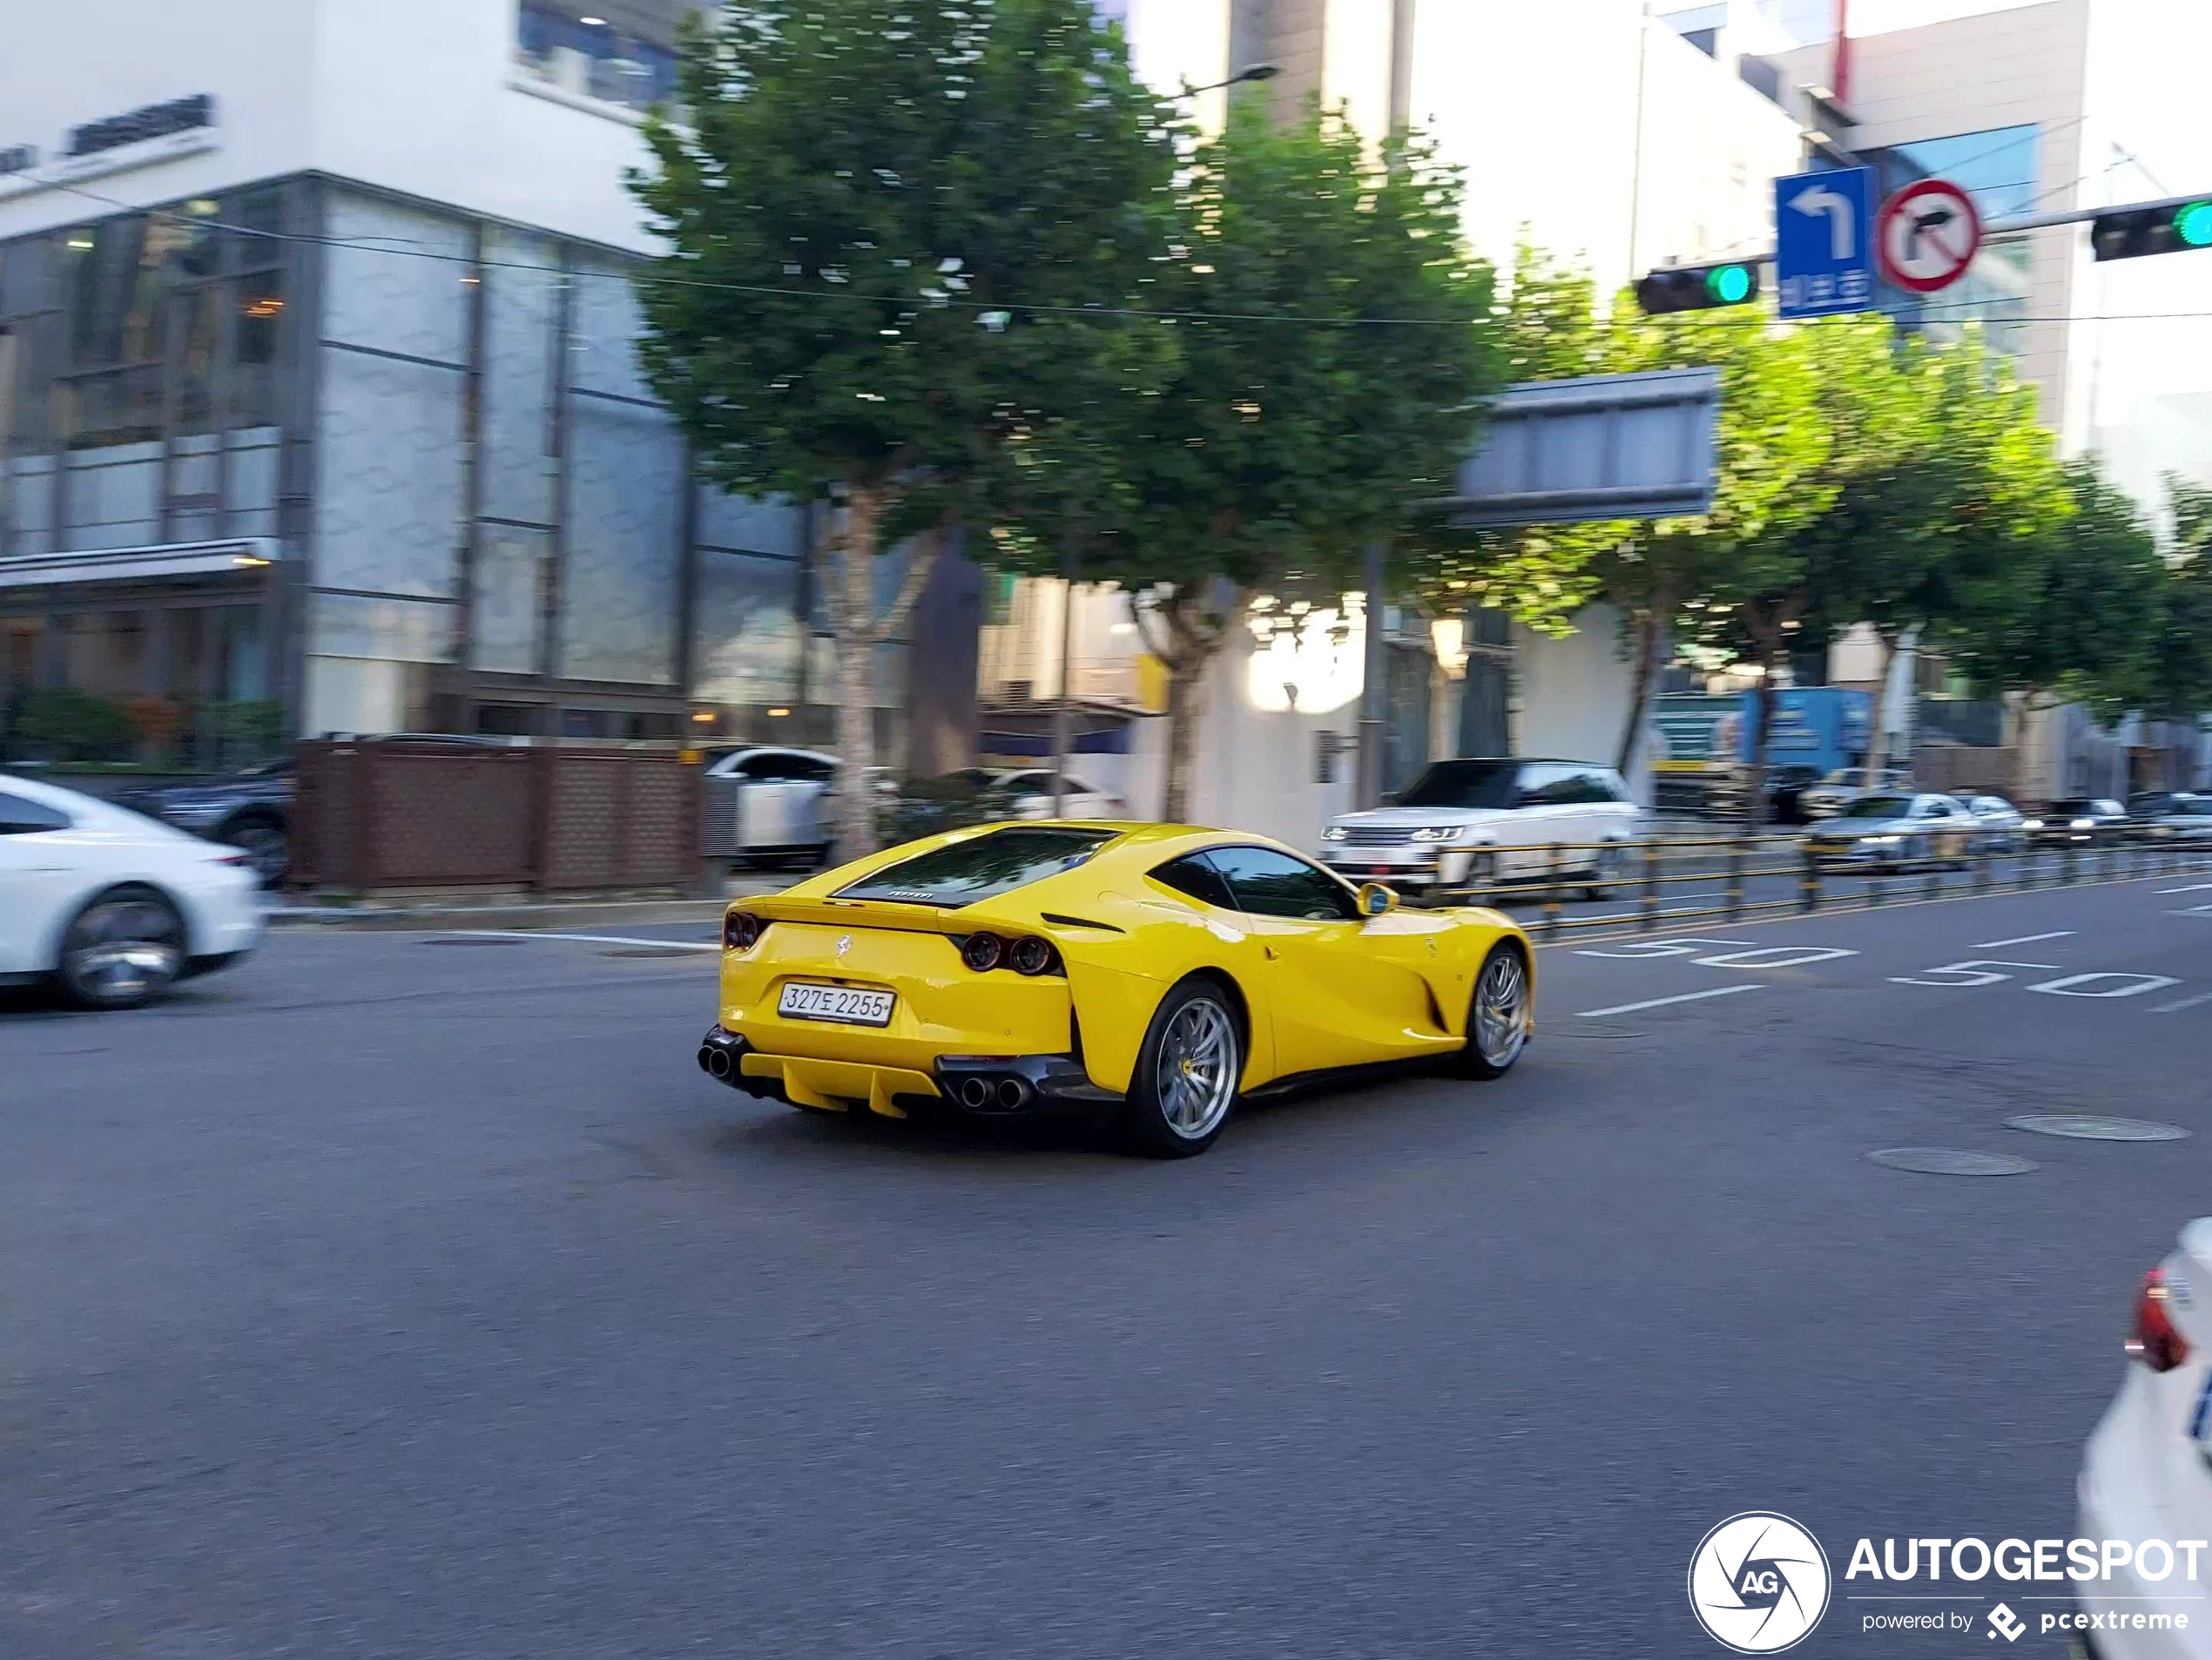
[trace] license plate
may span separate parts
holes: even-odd
[[[779,997],[779,1014],[787,1017],[880,1027],[888,1024],[895,1002],[895,993],[816,983],[792,982],[785,984]]]

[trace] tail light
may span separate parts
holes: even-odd
[[[1025,936],[1015,941],[1008,950],[1008,961],[1018,974],[1032,977],[1048,973],[1058,966],[1058,954],[1049,941],[1035,936]]]
[[[998,967],[1002,959],[1006,943],[996,935],[987,932],[968,935],[961,947],[961,958],[967,967],[978,973],[988,972]]]
[[[2153,1267],[2145,1276],[2142,1289],[2134,1306],[2132,1327],[2124,1345],[2127,1354],[2155,1373],[2167,1373],[2181,1366],[2188,1358],[2189,1346],[2174,1325],[2168,1312],[2169,1293],[2165,1270]]]
[[[724,945],[727,949],[748,950],[757,944],[766,925],[757,914],[741,911],[732,911],[725,914]]]
[[[232,867],[243,867],[253,864],[253,854],[240,851],[222,853],[215,856],[215,862]]]

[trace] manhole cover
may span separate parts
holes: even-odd
[[[469,935],[434,937],[421,942],[438,946],[482,947],[509,947],[518,945],[521,941],[505,938]]]
[[[2006,1126],[2024,1131],[2061,1137],[2118,1142],[2159,1142],[2188,1138],[2190,1132],[2179,1127],[2156,1122],[2087,1115],[2033,1114],[2007,1118]]]
[[[1942,1148],[1890,1148],[1870,1152],[1865,1157],[1871,1162],[1890,1168],[1916,1172],[1977,1177],[2013,1175],[2033,1171],[2040,1167],[2035,1162],[2013,1156]]]

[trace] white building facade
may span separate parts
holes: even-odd
[[[639,376],[633,273],[650,246],[623,175],[645,161],[640,110],[672,90],[674,30],[690,0],[299,0],[280,6],[105,0],[94,7],[30,8],[11,22],[0,125],[0,712],[115,706],[203,765],[306,732],[423,730],[654,739],[738,728],[805,705],[804,515],[693,488],[683,436]]]

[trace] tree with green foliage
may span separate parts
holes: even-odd
[[[2027,726],[2033,714],[2063,703],[2082,701],[2103,720],[2115,719],[2143,697],[2150,645],[2161,631],[2168,576],[2148,527],[2133,498],[2105,478],[2094,459],[2063,465],[2064,509],[2022,550],[2011,581],[1976,590],[1971,604],[1942,624],[1939,638],[1946,658],[1982,695],[2004,698],[2013,717],[2020,774],[2014,787],[2025,794]]]
[[[2140,709],[2153,719],[2194,722],[2212,707],[2212,490],[2170,473],[2165,480],[2173,536],[2157,632],[2146,654]]]
[[[1001,523],[1004,561],[1048,571],[1070,541],[1082,547],[1083,578],[1117,583],[1167,683],[1168,762],[1163,816],[1178,820],[1189,813],[1192,735],[1200,681],[1255,595],[1332,606],[1356,583],[1359,550],[1372,539],[1397,540],[1412,523],[1414,503],[1447,494],[1500,373],[1487,333],[1491,273],[1468,254],[1460,232],[1460,181],[1420,139],[1402,134],[1377,156],[1339,113],[1311,110],[1298,121],[1271,123],[1263,98],[1238,98],[1220,134],[1192,143],[1184,159],[1175,246],[1136,292],[1165,341],[1126,339],[1113,369],[1082,382],[1079,416],[1028,423]]]
[[[1909,341],[1892,348],[1888,368],[1864,376],[1860,396],[1873,399],[1878,433],[1827,510],[1803,535],[1816,603],[1825,632],[1863,623],[1872,630],[1877,645],[1877,673],[1866,766],[1871,778],[1885,764],[1887,686],[1894,658],[1907,635],[1937,644],[1952,619],[1976,614],[2020,585],[2037,539],[2066,515],[2067,500],[2052,435],[2037,424],[2034,393],[1975,336],[1940,348]]]
[[[990,0],[932,7],[866,0],[730,0],[684,34],[678,71],[685,124],[655,117],[645,128],[654,165],[631,185],[670,251],[640,287],[647,331],[639,353],[650,381],[682,422],[705,476],[732,492],[830,503],[822,603],[836,645],[840,847],[849,856],[873,846],[867,780],[874,759],[873,664],[878,645],[899,635],[951,525],[974,521],[1020,409],[1048,408],[1165,250],[1164,217],[1177,160],[1163,109],[1131,74],[1120,30],[1099,26],[1086,0]],[[906,543],[904,570],[879,574]]]

